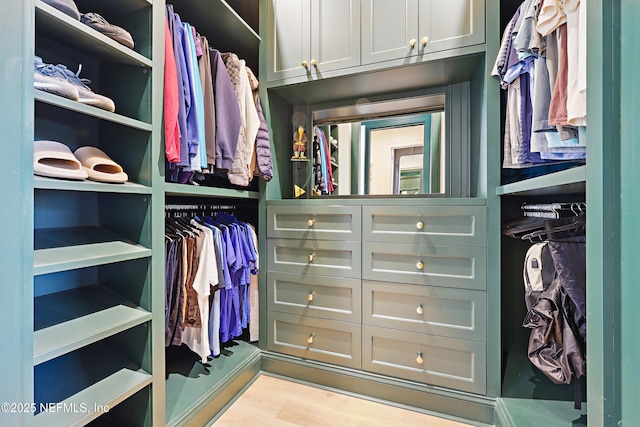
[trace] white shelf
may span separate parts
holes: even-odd
[[[151,383],[152,377],[144,371],[134,371],[127,369],[121,369],[108,377],[90,386],[61,402],[62,408],[76,408],[80,410],[73,411],[42,412],[35,416],[35,425],[50,427],[57,426],[72,427],[85,425],[126,399]]]
[[[34,275],[39,275],[62,271],[125,261],[151,256],[151,250],[141,246],[121,241],[110,241],[108,242],[103,242],[35,250],[33,255],[34,261]]]
[[[151,60],[108,37],[40,0],[35,0],[35,8],[38,31],[42,31],[51,38],[62,41],[66,45],[70,45],[81,51],[99,54],[101,58],[115,62],[119,62],[151,68],[152,64]]]
[[[584,193],[586,184],[586,165],[576,167],[521,181],[497,187],[496,194],[500,196],[514,195],[525,196],[531,196],[561,194],[569,194]]]
[[[133,128],[145,131],[152,131],[152,124],[144,122],[101,109],[93,106],[83,104],[79,102],[59,96],[38,90],[34,90],[34,100],[79,113]]]

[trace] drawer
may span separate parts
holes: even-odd
[[[486,289],[486,248],[482,247],[412,245],[402,244],[388,244],[373,242],[363,242],[363,279],[370,280],[450,287],[482,290]]]
[[[486,245],[486,206],[404,206],[400,209],[396,207],[387,207],[363,206],[363,241],[406,243],[408,244],[482,246]]]
[[[485,343],[394,330],[364,325],[363,330],[363,355],[362,368],[367,371],[443,387],[481,394],[486,394],[486,347]]]
[[[268,271],[285,272],[306,275],[323,275],[340,277],[359,278],[361,271],[361,242],[312,240],[276,239],[267,239],[267,246],[268,251],[267,260]]]
[[[279,238],[306,239],[361,241],[361,206],[267,206],[267,236]]]
[[[267,272],[267,309],[273,311],[321,318],[359,323],[361,322],[361,282],[357,279],[350,279],[322,276],[304,276],[286,273]]]
[[[486,292],[473,290],[380,282],[366,281],[363,284],[363,323],[370,325],[462,339],[480,341],[486,341]]]
[[[361,328],[359,324],[313,318],[269,311],[267,315],[268,319],[267,338],[267,350],[288,354],[293,356],[325,362],[359,369],[361,365]]]

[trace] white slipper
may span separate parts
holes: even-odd
[[[59,178],[75,180],[83,180],[87,178],[88,174],[83,168],[81,164],[68,147],[60,142],[45,140],[34,141],[34,174],[47,177]]]
[[[101,182],[112,183],[125,183],[128,179],[128,175],[123,171],[122,167],[115,162],[101,150],[95,147],[85,146],[77,149],[74,153],[75,156],[81,163],[88,175],[88,179]]]

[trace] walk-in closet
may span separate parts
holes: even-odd
[[[0,47],[0,152],[4,167],[0,216],[4,223],[0,284],[3,355],[0,367],[0,426],[211,426],[260,375],[269,375],[478,426],[633,426],[640,417],[637,353],[640,349],[637,243],[640,203],[637,132],[639,5],[617,0],[205,0],[32,0],[6,3],[0,18],[5,41]]]

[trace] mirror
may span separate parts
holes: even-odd
[[[313,111],[313,130],[313,196],[324,196],[373,195],[377,196],[426,194],[433,195],[447,195],[448,175],[446,165],[448,150],[445,115],[445,97],[442,93],[433,95]]]

